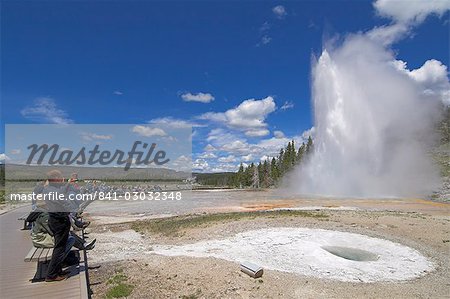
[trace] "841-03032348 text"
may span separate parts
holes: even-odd
[[[67,200],[72,201],[91,201],[95,200],[106,201],[124,200],[131,201],[145,200],[152,201],[178,201],[182,199],[182,191],[176,191],[136,192],[138,191],[130,192],[104,192],[94,191],[96,192],[83,194],[84,193],[73,193],[66,195],[56,192],[51,192],[47,194],[37,194],[33,192],[28,194],[24,193],[13,193],[8,196],[11,201],[65,201]]]
[[[172,191],[168,192],[162,191],[157,191],[155,192],[126,192],[122,193],[114,192],[98,192],[96,198],[96,199],[101,200],[117,200],[121,199],[137,201],[139,200],[143,201],[146,200],[153,201],[151,200],[158,201],[178,201],[182,199],[182,194],[179,190],[178,192]]]

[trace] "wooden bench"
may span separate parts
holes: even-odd
[[[22,230],[27,230],[31,229],[31,224],[26,221],[26,220],[28,217],[30,213],[27,213],[23,215],[18,218],[18,220],[24,221],[23,222],[23,226]]]
[[[45,279],[47,272],[48,265],[51,259],[53,251],[53,248],[40,248],[32,247],[24,259],[25,262],[37,262],[37,270],[35,275],[32,280],[33,281],[39,281]]]

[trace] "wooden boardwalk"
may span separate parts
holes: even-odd
[[[84,264],[83,254],[81,254],[81,260],[79,269],[72,267],[72,273],[66,281],[48,283],[44,282],[37,282],[31,283],[30,280],[34,276],[36,269],[36,262],[24,262],[24,258],[30,249],[31,245],[30,232],[21,230],[23,223],[17,220],[20,216],[30,210],[29,205],[6,213],[0,216],[0,298],[88,298],[88,292],[86,282],[86,274]]]

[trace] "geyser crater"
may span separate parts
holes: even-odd
[[[249,261],[269,270],[275,270],[313,277],[343,281],[360,282],[395,281],[409,280],[422,276],[434,269],[434,264],[416,250],[406,246],[386,240],[359,234],[320,229],[280,227],[255,230],[240,233],[228,238],[219,240],[206,240],[191,244],[177,246],[173,245],[155,245],[151,254],[158,254],[168,256],[213,257],[235,262]]]

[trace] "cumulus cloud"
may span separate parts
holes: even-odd
[[[397,69],[403,72],[418,83],[421,87],[425,95],[429,97],[441,100],[446,106],[450,105],[450,83],[447,75],[448,73],[447,67],[443,63],[439,61],[434,59],[430,59],[425,62],[420,68],[412,70],[408,70],[406,62],[399,60],[395,60],[394,63]]]
[[[182,155],[178,157],[173,161],[172,160],[171,165],[175,170],[180,171],[190,171],[192,168],[192,161],[191,157],[183,155]]]
[[[111,140],[113,137],[113,135],[95,134],[97,133],[82,132],[84,133],[81,133],[82,138],[87,141],[98,140],[103,141],[107,140]]]
[[[26,118],[35,121],[43,123],[62,124],[70,124],[74,122],[68,116],[67,112],[57,107],[57,106],[53,98],[47,97],[41,97],[34,100],[33,106],[28,106],[21,110],[21,115]]]
[[[123,93],[124,92],[117,90],[113,92],[114,95],[118,95],[119,96],[123,95]]]
[[[270,157],[277,156],[281,148],[285,147],[288,142],[294,140],[297,148],[304,142],[306,141],[312,129],[306,131],[299,135],[295,136],[289,138],[283,135],[278,134],[278,138],[274,137],[260,140],[256,142],[252,143],[242,137],[222,129],[216,129],[211,131],[207,138],[217,153],[232,155],[238,160],[248,162],[255,161],[259,161],[261,157],[265,155]]]
[[[287,12],[284,6],[280,5],[278,5],[272,8],[272,12],[274,13],[277,18],[282,19],[286,17],[287,13]]]
[[[167,134],[163,129],[145,126],[139,125],[137,125],[132,128],[132,132],[133,132],[141,136],[148,137],[157,136],[161,137],[165,137],[168,135]]]
[[[207,161],[203,159],[197,159],[193,162],[192,167],[195,170],[203,171],[208,169],[209,165]]]
[[[188,120],[178,119],[171,117],[163,117],[161,118],[156,118],[149,121],[147,122],[154,125],[164,125],[162,126],[178,129],[182,129],[186,128],[187,129],[195,127],[203,127],[205,126]]]
[[[274,137],[277,138],[284,138],[285,136],[283,132],[278,130],[277,130],[273,132]]]
[[[441,16],[448,10],[450,9],[450,1],[446,0],[437,0],[415,1],[384,0],[376,0],[373,5],[377,12],[380,16],[387,17],[397,22],[406,23],[422,23],[428,15],[434,14]]]
[[[228,110],[225,112],[211,112],[203,114],[198,118],[221,123],[230,128],[242,131],[248,136],[253,137],[259,137],[268,135],[267,124],[265,121],[268,115],[277,109],[274,99],[269,96],[261,100],[251,99],[246,100],[236,107]]]
[[[267,135],[271,132],[267,129],[262,128],[260,129],[250,129],[245,132],[245,135],[251,137],[262,137]]]
[[[9,160],[9,158],[6,154],[2,153],[0,153],[0,163],[4,163],[5,161]]]
[[[216,148],[210,144],[209,144],[205,146],[204,150],[210,152],[216,151]]]
[[[213,159],[217,158],[217,155],[212,152],[205,152],[201,154],[197,157],[199,158],[204,159]]]
[[[195,94],[189,92],[181,95],[181,99],[182,97],[183,101],[190,102],[194,102],[209,103],[215,99],[213,95],[209,93],[204,93],[200,92]]]
[[[309,129],[304,131],[301,135],[303,140],[307,140],[310,137],[314,139],[316,130],[314,126]]]
[[[239,165],[231,163],[221,163],[215,166],[210,169],[211,172],[235,172],[238,170],[239,166]]]
[[[225,157],[221,157],[217,160],[220,162],[228,163],[233,162],[237,161],[236,160],[236,157],[234,155],[230,155]]]
[[[255,160],[255,157],[251,154],[247,154],[249,155],[245,155],[241,157],[242,162],[243,161],[248,162]]]
[[[367,34],[367,36],[385,45],[391,44],[408,35],[412,28],[420,24],[430,15],[435,15],[442,16],[446,11],[450,9],[450,1],[446,0],[409,1],[389,0],[376,0],[373,5],[378,15],[388,18],[392,20],[391,24],[372,28]]]

